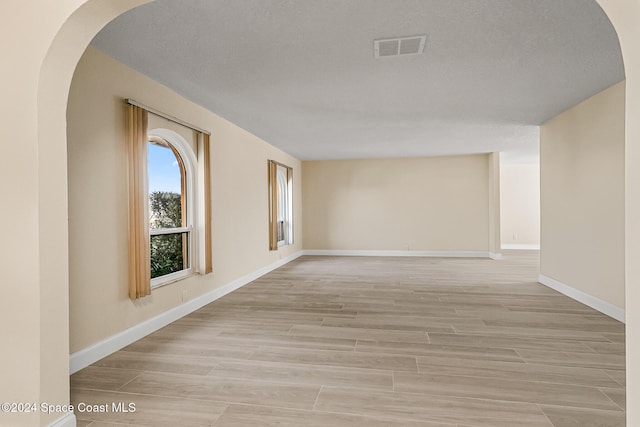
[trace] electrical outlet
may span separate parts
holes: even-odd
[[[184,301],[188,300],[188,290],[183,290],[182,293],[182,302],[186,302]]]

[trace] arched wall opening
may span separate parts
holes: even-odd
[[[69,2],[69,15],[53,39],[40,69],[37,99],[37,129],[39,202],[40,292],[40,361],[39,401],[57,404],[68,404],[70,400],[69,389],[69,277],[68,262],[67,149],[66,114],[70,86],[75,69],[81,56],[95,35],[109,22],[126,11],[145,3],[150,0],[119,1],[115,0],[90,0]],[[63,426],[75,425],[75,416],[55,413],[41,414],[38,424],[26,420],[24,425],[48,425],[53,422],[58,422]]]
[[[68,370],[69,357],[68,346],[68,261],[66,253],[68,242],[67,216],[66,193],[67,189],[66,160],[66,110],[70,84],[78,60],[92,39],[105,24],[125,12],[150,0],[125,1],[121,0],[69,0],[64,3],[68,16],[59,17],[61,27],[55,36],[48,34],[40,35],[50,46],[37,77],[37,108],[25,107],[25,114],[29,114],[37,125],[37,135],[33,136],[38,153],[29,158],[37,163],[37,209],[39,213],[37,241],[38,285],[39,325],[32,330],[38,330],[40,355],[37,377],[40,400],[64,403],[69,401]],[[597,0],[609,17],[618,33],[624,59],[627,79],[626,90],[626,234],[627,368],[627,402],[640,401],[640,369],[630,361],[640,358],[640,266],[640,224],[632,219],[640,217],[640,187],[632,184],[640,181],[640,122],[634,119],[640,115],[640,45],[636,42],[640,37],[640,3],[634,0]],[[627,410],[627,425],[640,425],[640,410],[629,404]],[[40,415],[38,424],[46,425],[58,418],[59,414]],[[33,360],[26,359],[20,369],[29,370],[35,366]],[[17,383],[20,378],[13,376],[10,380]],[[24,425],[32,424],[27,420]]]

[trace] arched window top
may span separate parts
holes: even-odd
[[[194,172],[193,168],[197,161],[196,156],[188,142],[180,135],[172,130],[160,128],[148,130],[149,141],[157,141],[162,140],[166,143],[170,144],[177,153],[182,159],[185,165],[188,170],[186,172],[189,174]]]
[[[276,250],[281,246],[293,243],[293,222],[292,199],[292,168],[271,160],[268,161],[269,177],[269,244],[270,250]]]
[[[190,274],[193,270],[195,203],[195,156],[188,143],[175,132],[165,129],[154,129],[148,132],[148,172],[149,194],[150,260],[152,287],[161,285]]]
[[[184,161],[173,145],[164,139],[156,136],[149,136],[148,159],[149,213],[149,224],[151,229],[166,228],[174,228],[186,226],[186,204],[187,198],[186,183],[187,179]]]
[[[211,235],[210,160],[210,141],[209,132],[194,128],[187,123],[141,105],[128,99],[126,122],[126,141],[128,168],[129,202],[128,220],[129,230],[128,248],[129,256],[129,295],[133,300],[150,294],[153,288],[174,282],[195,273],[207,274],[212,271]],[[179,134],[162,126],[149,128],[148,116],[150,112],[171,122],[196,132],[192,146]],[[159,162],[166,172],[153,176],[156,161],[153,154],[159,154]],[[158,204],[153,203],[152,197],[155,190],[167,193],[156,195]],[[156,185],[152,182],[167,179],[166,186],[162,184]]]
[[[278,200],[278,213],[277,217],[278,221],[284,221],[287,216],[288,212],[288,193],[287,189],[288,183],[287,172],[286,168],[282,167],[277,167],[277,174],[278,192],[277,196]],[[282,238],[278,240],[284,240]]]

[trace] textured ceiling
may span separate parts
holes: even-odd
[[[110,23],[93,41],[93,46],[300,159],[322,159],[423,156],[503,151],[505,159],[521,160],[537,150],[540,123],[624,78],[621,53],[615,31],[595,0],[159,0],[128,12]],[[375,59],[373,49],[374,39],[416,35],[428,34],[423,55]]]

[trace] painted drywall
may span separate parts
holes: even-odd
[[[70,352],[76,352],[183,303],[183,290],[192,299],[268,265],[301,249],[301,185],[300,162],[245,131],[183,98],[166,88],[94,49],[88,48],[78,65],[71,88],[67,115],[68,127],[70,319]],[[127,294],[127,167],[124,134],[125,106],[123,98],[132,98],[147,105],[211,131],[213,273],[205,276],[196,276],[153,290],[151,296],[138,301],[129,300]],[[296,238],[293,244],[272,252],[268,249],[268,218],[267,159],[273,159],[294,168],[294,221]],[[166,127],[180,133],[188,142],[193,140],[193,132],[151,116],[150,127]]]
[[[636,362],[640,357],[640,265],[637,261],[640,257],[640,220],[640,188],[637,184],[640,180],[640,107],[640,19],[640,2],[632,0],[597,0],[611,21],[618,34],[624,61],[626,78],[625,91],[625,233],[625,264],[626,364],[626,425],[631,426],[640,425],[640,409],[636,404],[640,399],[640,365]]]
[[[303,161],[303,221],[304,245],[305,249],[324,250],[464,251],[489,251],[489,186],[488,182],[489,164],[487,155],[391,159]]]
[[[640,399],[640,365],[636,362],[640,357],[640,265],[637,261],[640,257],[640,220],[640,188],[637,184],[640,180],[640,107],[640,35],[640,2],[632,0],[597,0],[612,22],[618,34],[624,60],[626,80],[625,101],[625,264],[626,344],[626,425],[631,426],[640,425],[640,410],[636,404]]]
[[[0,377],[2,381],[3,399],[15,402],[45,402],[62,405],[69,403],[68,306],[66,129],[65,118],[68,91],[73,71],[80,55],[96,32],[111,18],[145,1],[135,0],[126,3],[109,0],[61,0],[54,3],[37,0],[29,3],[16,1],[0,2],[0,44],[3,55],[0,108],[3,119],[4,137],[0,143],[8,161],[0,170],[0,193],[4,200],[10,200],[14,208],[1,210],[0,215],[3,224],[11,224],[3,235],[3,241],[12,243],[0,248],[0,269],[4,277],[0,289],[0,320],[4,326],[2,334],[3,349],[0,353]],[[0,412],[0,426],[47,425],[58,419],[73,420],[73,415],[63,412],[46,413],[38,411],[17,414]]]
[[[496,152],[487,154],[488,169],[488,173],[487,177],[489,190],[488,195],[489,237],[489,253],[492,258],[497,259],[501,258],[501,232],[500,225],[501,221],[500,202],[501,198],[500,189],[500,153]]]
[[[500,191],[501,201],[500,205],[501,219],[501,235],[503,248],[513,246],[520,246],[524,248],[539,248],[540,242],[540,163],[522,164],[506,164],[502,163],[500,173]]]
[[[541,274],[621,308],[625,307],[624,252],[624,190],[625,86],[623,82],[609,88],[543,124],[541,130]]]

